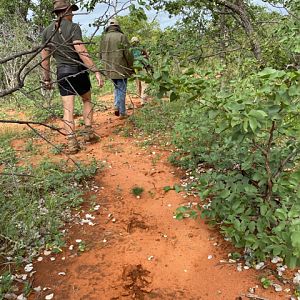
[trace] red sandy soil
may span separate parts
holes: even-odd
[[[95,131],[101,137],[101,141],[88,146],[72,158],[85,161],[91,158],[107,162],[107,166],[95,179],[95,189],[89,193],[95,196],[94,205],[100,205],[99,211],[90,211],[91,203],[84,203],[82,217],[88,212],[95,216],[94,226],[76,224],[68,227],[67,245],[60,254],[44,256],[42,262],[34,261],[34,287],[49,288],[39,293],[32,293],[29,299],[45,299],[45,295],[54,294],[53,300],[106,300],[129,299],[236,300],[252,299],[246,296],[249,288],[259,285],[254,293],[268,300],[289,299],[286,293],[277,293],[271,288],[265,291],[258,282],[264,271],[245,270],[238,273],[235,264],[220,263],[220,260],[227,259],[228,252],[232,249],[216,231],[208,226],[204,221],[187,219],[180,221],[173,218],[174,210],[183,203],[200,201],[192,196],[185,198],[183,193],[178,193],[174,191],[164,192],[164,186],[172,186],[180,181],[183,172],[167,163],[168,152],[154,147],[142,148],[137,145],[137,140],[131,137],[124,137],[117,133],[129,120],[120,120],[110,111],[95,113]],[[134,186],[142,187],[144,191],[139,199],[131,193]],[[81,239],[86,245],[86,251],[80,252],[75,239]],[[74,250],[69,250],[69,245],[74,245]],[[51,261],[49,257],[54,257],[56,261]],[[65,272],[65,276],[59,275],[60,272]],[[107,98],[112,102],[112,95]],[[44,155],[51,155],[45,150]],[[55,155],[60,159],[65,156]],[[15,147],[21,147],[17,142]]]

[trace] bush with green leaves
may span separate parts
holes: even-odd
[[[64,162],[56,163],[45,161],[34,167],[23,167],[11,166],[3,171],[4,175],[0,176],[0,202],[1,212],[0,235],[0,251],[3,255],[12,257],[16,259],[33,255],[37,253],[40,248],[49,245],[60,247],[63,243],[61,229],[65,221],[71,220],[71,209],[77,207],[82,204],[85,184],[90,178],[94,176],[99,166],[94,160],[88,165],[84,165],[80,164],[75,168],[70,169]]]
[[[185,166],[196,168],[200,162],[208,169],[205,173],[197,176],[199,181],[198,188],[201,198],[205,203],[202,215],[220,226],[221,230],[237,247],[246,248],[250,251],[253,259],[263,260],[268,256],[278,255],[284,257],[288,265],[292,267],[300,264],[300,126],[299,122],[300,104],[300,71],[282,71],[268,68],[243,80],[229,82],[225,88],[216,93],[205,93],[197,104],[184,110],[175,125],[173,139],[175,145],[178,149],[177,161]]]

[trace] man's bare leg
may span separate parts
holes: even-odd
[[[64,123],[64,128],[66,135],[67,133],[68,146],[68,150],[70,154],[73,154],[77,153],[80,149],[79,145],[76,139],[75,132],[74,111],[74,101],[75,97],[74,95],[71,95],[67,96],[62,96],[63,107],[64,113],[63,119]]]
[[[83,103],[83,117],[85,126],[92,126],[93,116],[93,108],[91,100],[91,91],[88,92],[82,95],[81,96]]]
[[[68,135],[74,134],[75,132],[74,113],[74,101],[75,97],[74,95],[70,95],[68,96],[62,96],[63,107],[64,113],[63,118],[65,133]]]
[[[93,118],[93,108],[91,100],[91,91],[90,91],[80,96],[82,97],[83,105],[83,115],[85,127],[84,132],[84,138],[85,142],[92,142],[90,143],[96,142],[100,139],[99,138],[94,132],[92,128]]]

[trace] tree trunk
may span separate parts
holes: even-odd
[[[253,54],[258,61],[262,61],[261,50],[260,45],[256,38],[254,30],[251,21],[250,17],[246,9],[245,4],[243,0],[236,0],[235,3],[225,0],[216,0],[216,2],[220,5],[224,6],[231,10],[232,12],[238,16],[245,31],[249,39]]]
[[[226,40],[227,34],[225,18],[225,7],[222,8],[222,13],[220,17],[220,49],[221,47],[220,57],[221,61],[226,64]]]

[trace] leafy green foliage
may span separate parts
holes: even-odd
[[[151,23],[147,21],[147,17],[144,11],[140,6],[140,8],[132,7],[129,15],[123,16],[118,16],[118,20],[123,32],[125,33],[129,40],[134,36],[139,38],[143,45],[147,48],[156,42],[161,33],[158,22],[157,21],[151,22]]]
[[[8,272],[6,272],[2,274],[0,278],[0,297],[4,297],[5,294],[11,291],[12,285],[14,278],[13,280],[13,275]]]
[[[196,168],[199,163],[206,164],[207,172],[198,176],[199,180],[198,190],[205,204],[201,216],[208,218],[215,224],[219,224],[222,231],[236,246],[251,249],[254,258],[262,260],[267,256],[278,255],[286,258],[286,263],[293,267],[300,264],[299,222],[300,210],[300,196],[299,183],[300,179],[299,158],[300,129],[298,119],[300,109],[299,104],[300,91],[299,87],[300,71],[289,72],[272,69],[266,69],[243,80],[234,81],[214,97],[208,88],[198,103],[184,110],[174,127],[173,141],[177,149],[177,161],[184,166]]]
[[[206,68],[200,71],[198,67],[180,68],[167,53],[164,58],[156,62],[152,85],[154,93],[161,97],[169,93],[171,102],[166,108],[166,116],[153,113],[151,123],[159,122],[163,125],[169,120],[168,112],[174,103],[178,104],[177,116],[174,123],[162,128],[173,131],[173,143],[177,150],[171,157],[172,162],[187,168],[196,169],[200,163],[207,171],[203,174],[195,174],[198,179],[197,189],[201,198],[204,202],[200,209],[202,216],[208,218],[212,224],[218,224],[222,232],[238,247],[248,249],[251,259],[263,260],[268,256],[278,255],[284,257],[287,264],[292,267],[300,264],[299,239],[300,193],[299,189],[300,129],[298,120],[300,111],[299,102],[300,93],[299,86],[299,71],[277,70],[273,68],[266,68],[259,72],[249,73],[249,69],[246,65],[245,73],[242,78],[238,72],[233,77],[230,71],[218,66],[215,72]],[[194,217],[198,213],[187,207],[180,207],[176,212],[176,218]],[[136,124],[144,129],[144,124],[138,120]]]
[[[0,177],[0,201],[2,220],[0,228],[1,252],[5,252],[7,256],[18,257],[32,255],[34,251],[46,245],[56,246],[59,249],[62,245],[62,234],[59,230],[64,221],[71,219],[71,209],[76,207],[82,203],[83,199],[83,184],[93,176],[99,167],[95,161],[86,166],[80,164],[79,168],[71,169],[66,166],[63,162],[57,164],[47,161],[45,161],[36,167],[10,167],[10,170],[4,170],[3,172],[13,175]]]

